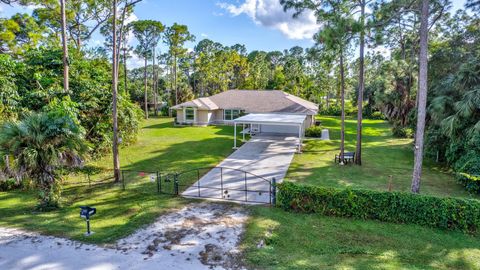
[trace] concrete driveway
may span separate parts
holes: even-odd
[[[234,201],[248,203],[267,203],[271,201],[270,192],[270,182],[274,177],[279,184],[284,178],[298,146],[299,141],[297,137],[288,135],[260,134],[253,137],[213,169],[207,173],[198,181],[181,194],[186,197],[206,197],[214,199]]]

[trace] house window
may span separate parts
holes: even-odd
[[[195,112],[194,108],[188,107],[186,108],[185,109],[185,121],[194,121],[195,119]]]
[[[224,120],[233,120],[243,115],[244,110],[232,109],[227,109],[225,110],[224,111]]]

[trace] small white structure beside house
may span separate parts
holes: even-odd
[[[176,124],[197,125],[228,124],[228,125],[241,124],[244,126],[243,134],[247,132],[254,134],[261,133],[268,133],[291,134],[303,139],[305,129],[315,124],[315,116],[318,112],[318,105],[298,97],[279,90],[230,90],[208,97],[204,97],[196,99],[177,105],[171,108],[176,110]]]

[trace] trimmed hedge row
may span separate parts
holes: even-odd
[[[397,192],[383,192],[367,190],[341,189],[328,188],[295,184],[290,182],[285,182],[278,185],[278,205],[286,210],[310,213],[318,213],[329,216],[350,217],[360,219],[368,219],[398,223],[407,223],[452,230],[458,230],[475,234],[480,228],[480,202],[468,199],[444,198]]]

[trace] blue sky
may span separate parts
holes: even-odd
[[[313,45],[311,37],[317,28],[313,14],[304,14],[298,19],[292,19],[290,14],[285,14],[279,4],[279,0],[144,0],[136,6],[134,16],[130,19],[151,19],[158,20],[168,26],[175,22],[188,25],[189,29],[196,37],[197,42],[204,38],[208,38],[226,45],[231,45],[238,43],[246,45],[247,50],[283,50],[296,46],[309,47]],[[16,12],[24,12],[31,13],[32,8],[10,7],[0,3],[0,17],[10,16]],[[465,0],[453,0],[453,11],[463,7]],[[91,44],[99,44],[103,43],[103,37],[98,34],[92,38]],[[193,48],[194,44],[190,43],[188,47]],[[131,63],[136,65],[136,59]],[[160,48],[163,52],[166,48]]]

